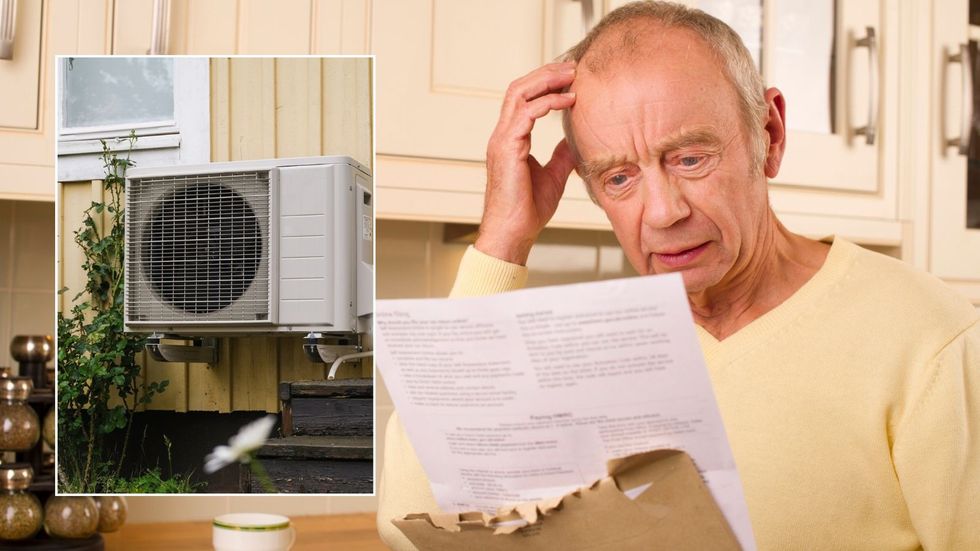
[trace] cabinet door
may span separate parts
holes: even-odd
[[[41,52],[42,2],[20,2],[14,20],[14,38],[12,58],[8,60],[0,60],[0,81],[4,86],[4,99],[0,104],[0,198],[32,198],[51,194],[51,190],[46,189],[42,180],[45,169],[45,159],[42,152],[44,139],[41,123],[39,95],[39,76],[42,64]]]
[[[169,10],[167,18],[154,18],[154,0],[116,0],[114,53],[138,55],[147,53],[154,27],[160,25],[159,32],[166,36],[166,54],[226,55],[231,54],[353,54],[368,53],[371,0],[292,0],[284,2],[271,2],[267,0],[210,0],[206,1],[172,0],[163,3]]]
[[[111,0],[84,0],[32,1],[21,0],[18,9],[13,61],[0,61],[0,82],[12,84],[5,91],[4,101],[0,108],[0,198],[54,201],[55,196],[54,173],[55,82],[54,71],[55,56],[84,53],[93,55],[106,54],[109,41],[108,23],[111,12]]]
[[[779,175],[773,180],[778,184],[874,193],[880,190],[879,160],[890,137],[882,131],[883,102],[891,99],[883,93],[891,90],[882,85],[884,48],[888,38],[881,35],[885,26],[878,1],[837,2],[830,0],[800,2],[796,0],[774,0],[764,3],[764,28],[762,49],[763,71],[768,85],[783,89],[786,96],[786,123],[789,130],[786,155]],[[858,132],[873,132],[873,139]]]
[[[980,37],[980,2],[973,0],[936,0],[933,6],[932,93],[935,100],[932,104],[931,158],[932,162],[931,189],[931,272],[954,282],[980,282],[980,142],[978,117],[980,98],[980,73],[978,69],[977,42]]]
[[[485,177],[483,169],[487,142],[497,120],[504,93],[510,82],[558,56],[583,36],[583,3],[569,0],[378,0],[374,2],[372,41],[377,60],[377,145],[381,170],[390,165],[396,180],[387,177],[381,182],[399,202],[384,199],[388,191],[379,194],[379,216],[466,221],[479,221]],[[551,225],[567,227],[609,227],[603,213],[589,201],[583,183],[574,174]],[[531,152],[543,163],[548,160],[554,147],[563,137],[559,115],[555,112],[536,122]],[[407,159],[433,159],[429,169]],[[600,0],[583,0],[600,10]],[[449,174],[457,176],[451,181],[440,176]]]
[[[33,130],[38,127],[38,77],[41,63],[40,54],[42,15],[42,2],[19,2],[18,8],[15,12],[13,26],[15,30],[12,58],[8,60],[0,60],[0,79],[4,84],[4,88],[10,91],[17,90],[18,93],[6,95],[0,106],[0,128],[7,129]]]

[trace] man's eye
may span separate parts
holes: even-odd
[[[682,166],[687,167],[693,167],[698,165],[704,157],[696,156],[688,156],[680,158],[679,162]]]
[[[629,178],[626,174],[615,174],[608,179],[609,183],[615,186],[619,186],[623,185],[627,183]]]

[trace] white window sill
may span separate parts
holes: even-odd
[[[85,139],[87,140],[59,141],[58,152],[59,156],[99,154],[103,151],[102,142],[98,139]],[[134,151],[171,148],[179,148],[181,141],[180,134],[171,134],[139,137],[133,148]],[[129,144],[128,139],[109,138],[104,140],[111,151],[119,152],[128,150]]]

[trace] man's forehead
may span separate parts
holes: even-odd
[[[737,102],[737,94],[715,54],[696,33],[687,29],[666,28],[661,25],[648,23],[635,28],[613,29],[598,38],[579,63],[576,77],[569,89],[578,95],[572,111],[605,111],[604,116],[609,116],[615,107],[630,104],[629,109],[643,109],[665,103],[684,102],[690,104],[702,103]],[[637,114],[620,109],[620,116],[631,117]]]
[[[648,124],[654,121],[664,125],[659,135],[664,135],[696,122],[688,119],[705,115],[716,117],[737,116],[737,93],[725,73],[722,65],[701,38],[687,29],[666,29],[660,26],[646,25],[632,33],[613,30],[599,38],[580,63],[575,80],[569,89],[577,94],[575,104],[566,115],[576,134],[604,127],[630,126],[642,121]],[[631,48],[625,57],[608,57],[616,52],[612,49],[624,44]],[[591,62],[604,57],[601,67]],[[598,67],[598,72],[591,70],[589,64]]]
[[[596,39],[579,61],[579,72],[599,76],[618,70],[628,70],[635,69],[637,65],[647,65],[646,61],[662,59],[683,59],[690,62],[692,58],[700,58],[704,61],[718,65],[716,57],[703,38],[692,30],[678,27],[668,27],[657,21],[643,19],[624,23],[612,27]]]

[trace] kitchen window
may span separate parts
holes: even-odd
[[[58,57],[58,178],[60,182],[102,178],[103,170],[101,156],[103,139],[114,149],[125,149],[129,143],[121,141],[135,131],[138,138],[132,157],[139,166],[204,163],[210,162],[209,64],[207,58],[148,57]]]

